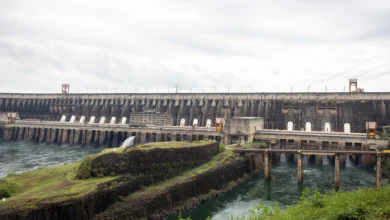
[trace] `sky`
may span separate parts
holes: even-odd
[[[0,0],[0,92],[19,92],[54,93],[61,92],[61,84],[69,83],[71,93],[84,92],[94,93],[131,92],[175,92],[175,86],[181,92],[340,92],[348,89],[348,79],[358,78],[358,86],[369,92],[390,91],[390,34],[390,0],[354,0],[282,0],[162,0],[110,0],[33,0]]]

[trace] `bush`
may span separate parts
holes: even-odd
[[[76,178],[79,179],[86,179],[91,177],[91,167],[93,160],[92,158],[88,157],[86,157],[79,166],[77,171]]]
[[[7,188],[0,188],[0,198],[7,198],[11,197],[11,191]]]
[[[224,152],[226,148],[225,145],[221,144],[219,144],[218,154],[219,153],[220,153]]]

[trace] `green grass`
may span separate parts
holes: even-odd
[[[137,149],[146,150],[156,148],[179,148],[192,147],[203,146],[205,145],[214,143],[216,141],[208,140],[201,140],[203,141],[183,142],[179,141],[163,142],[153,142],[139,145],[132,147],[108,148],[103,150],[99,153],[92,155],[94,157],[109,153],[121,153],[126,150]]]
[[[45,168],[7,177],[0,180],[0,188],[10,189],[12,196],[5,202],[0,202],[0,212],[10,208],[14,208],[35,207],[36,201],[45,202],[62,201],[80,197],[89,193],[95,190],[98,184],[114,179],[115,177],[93,178],[86,180],[79,180],[75,179],[76,170],[80,163],[74,163],[65,165]]]
[[[307,189],[302,193],[301,200],[296,204],[288,207],[284,210],[282,210],[276,205],[267,206],[262,203],[250,210],[247,215],[238,217],[231,216],[226,219],[233,220],[312,220],[316,219],[327,220],[332,220],[336,219],[341,220],[371,220],[390,219],[390,202],[389,198],[390,194],[390,186],[386,186],[379,189],[373,188],[369,188],[348,192],[337,192],[332,191],[325,194],[321,194],[317,191],[311,191]]]
[[[373,188],[368,188],[350,192],[330,193],[327,195],[312,195],[304,199],[297,204],[289,207],[285,210],[269,218],[270,219],[276,219],[280,220],[289,219],[295,220],[328,219],[386,219],[390,218],[390,187],[387,186],[379,189]]]
[[[227,159],[233,156],[233,151],[231,150],[225,150],[225,151],[215,156],[209,161],[195,168],[182,173],[174,177],[163,182],[157,183],[151,186],[142,189],[129,195],[127,198],[129,199],[133,199],[142,197],[147,195],[151,193],[157,193],[161,190],[171,187],[182,182],[186,181],[190,178],[200,174],[204,173],[214,167],[225,162],[227,162]]]

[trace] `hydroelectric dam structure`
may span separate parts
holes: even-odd
[[[365,121],[376,121],[379,126],[390,124],[390,92],[371,93],[367,92],[363,93],[350,92],[338,93],[310,93],[143,93],[134,93],[122,94],[118,93],[104,94],[91,93],[85,94],[74,93],[62,94],[0,93],[0,112],[18,112],[21,119],[36,119],[48,121],[60,121],[62,116],[66,116],[66,122],[75,116],[74,120],[78,121],[82,118],[88,122],[93,116],[95,121],[109,123],[114,118],[114,123],[129,123],[129,116],[133,113],[151,110],[164,113],[172,114],[173,125],[179,126],[181,119],[185,119],[185,125],[190,126],[196,118],[199,126],[205,126],[208,119],[213,120],[217,117],[264,117],[264,129],[287,129],[287,124],[291,121],[292,130],[303,130],[309,122],[312,131],[323,131],[325,122],[331,131],[342,132],[346,123],[350,124],[350,132],[365,132]],[[224,111],[227,107],[231,111]]]

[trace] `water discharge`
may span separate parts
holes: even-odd
[[[65,145],[61,146],[54,145],[36,144],[27,141],[7,142],[0,140],[0,178],[5,177],[8,173],[13,172],[20,173],[26,171],[50,166],[75,162],[81,160],[87,155],[93,154],[101,151],[104,148],[97,148]]]
[[[302,191],[306,187],[313,189],[317,189],[324,193],[334,188],[334,166],[328,162],[328,157],[323,157],[324,165],[304,164],[304,176],[302,185],[297,185],[297,165],[289,162],[283,161],[272,165],[272,177],[270,181],[264,180],[264,175],[260,174],[256,177],[233,190],[215,199],[206,202],[191,210],[182,213],[183,218],[190,216],[194,219],[205,219],[208,215],[214,220],[225,220],[232,216],[242,216],[247,214],[248,210],[262,202],[266,204],[271,204],[277,202],[283,209],[286,205],[290,205],[298,201]],[[340,186],[343,191],[347,191],[354,190],[365,187],[375,187],[375,172],[372,167],[364,169],[354,166],[352,162],[347,160],[345,165],[341,163],[340,182]],[[178,215],[167,218],[170,220],[176,220]],[[281,159],[284,157],[281,154]]]

